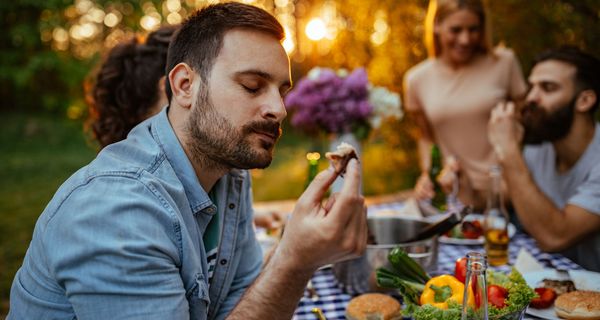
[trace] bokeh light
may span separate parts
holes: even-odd
[[[116,26],[120,21],[121,20],[121,16],[120,13],[116,12],[111,12],[104,16],[104,23],[107,27],[112,28]]]
[[[318,18],[312,18],[307,24],[305,30],[305,32],[308,38],[314,41],[316,41],[320,40],[324,38],[326,34],[327,28],[325,24],[322,19]]]
[[[153,12],[144,16],[140,19],[140,26],[147,31],[149,31],[156,30],[160,25],[161,21],[161,17],[157,12]]]

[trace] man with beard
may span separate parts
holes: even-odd
[[[290,319],[308,281],[319,266],[358,256],[366,246],[366,209],[359,188],[361,179],[356,160],[349,161],[342,190],[325,203],[320,202],[337,175],[331,169],[320,172],[298,201],[282,239],[266,265],[262,266],[262,253],[253,233],[249,173],[244,169],[268,167],[274,146],[280,135],[280,125],[286,114],[282,96],[290,87],[289,60],[281,44],[284,34],[282,26],[265,10],[238,3],[226,3],[206,7],[188,18],[170,44],[167,61],[169,107],[132,130],[127,139],[104,148],[93,162],[76,173],[64,183],[40,217],[22,267],[16,274],[11,291],[9,319]]]
[[[598,59],[569,46],[545,52],[539,56],[528,79],[530,87],[520,119],[512,103],[500,104],[493,110],[489,124],[489,138],[501,165],[508,192],[521,224],[536,240],[544,251],[560,251],[586,269],[600,271],[600,126],[593,118],[600,102],[600,63]],[[521,140],[526,145],[522,153],[520,146]]]

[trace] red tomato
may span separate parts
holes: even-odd
[[[488,302],[492,305],[500,309],[506,306],[505,301],[505,300],[508,296],[508,292],[507,289],[497,285],[489,285],[487,288]]]
[[[460,282],[465,283],[467,271],[467,260],[466,256],[456,260],[455,267],[455,278],[457,278]]]
[[[544,309],[550,307],[553,303],[557,296],[555,291],[553,289],[549,288],[535,288],[535,292],[537,293],[539,297],[531,300],[530,305],[531,307],[539,309]]]
[[[462,223],[462,227],[461,227],[463,235],[465,239],[477,239],[481,236],[483,235],[483,229],[480,222],[476,220],[472,221],[466,221]]]

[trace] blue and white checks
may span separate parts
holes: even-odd
[[[321,308],[325,316],[329,320],[341,320],[345,319],[345,308],[352,296],[344,291],[343,286],[337,282],[332,272],[331,268],[324,268],[316,272],[311,280],[312,286],[317,294],[311,296],[310,290],[306,290],[304,296],[301,300],[295,312],[293,320],[314,320],[318,318],[311,310],[315,307]],[[550,261],[555,268],[562,268],[570,270],[582,268],[576,264],[560,254],[543,253],[537,246],[534,240],[525,234],[517,232],[511,240],[509,248],[509,264],[501,267],[492,267],[492,269],[503,272],[509,272],[516,259],[518,253],[521,248],[525,248],[528,251],[539,261]],[[442,244],[440,243],[438,255],[438,271],[441,273],[453,273],[456,259],[465,256],[468,251],[483,251],[483,246],[471,246]],[[402,203],[392,203],[388,204],[369,207],[369,214],[381,210],[397,210],[402,207]]]

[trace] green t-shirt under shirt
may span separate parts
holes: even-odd
[[[212,278],[214,271],[216,267],[218,249],[220,237],[220,226],[218,210],[217,209],[217,214],[213,215],[210,221],[207,226],[203,235],[203,240],[207,258],[208,271],[209,283]],[[214,203],[216,203],[216,198],[212,190],[209,194],[210,199]]]

